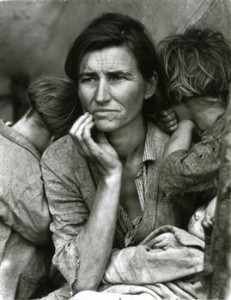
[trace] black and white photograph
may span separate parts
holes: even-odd
[[[231,300],[231,0],[0,0],[0,300]]]

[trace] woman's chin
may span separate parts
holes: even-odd
[[[98,131],[103,132],[108,132],[108,133],[113,131],[117,129],[117,127],[113,121],[103,120],[94,120],[95,125]]]

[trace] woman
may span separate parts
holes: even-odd
[[[152,122],[148,121],[147,114],[153,111],[152,106],[157,113],[159,109],[155,94],[161,81],[161,72],[156,51],[142,24],[127,16],[116,14],[106,14],[94,20],[77,38],[66,59],[65,69],[68,76],[76,84],[80,103],[85,113],[76,121],[70,132],[71,136],[65,136],[52,145],[43,156],[42,163],[46,192],[53,220],[51,225],[56,251],[53,261],[58,267],[75,292],[86,290],[97,290],[101,282],[113,248],[120,249],[138,244],[156,228],[168,224],[185,228],[196,204],[191,199],[184,208],[181,204],[183,195],[167,195],[160,193],[158,187],[159,169],[164,148],[169,137]],[[153,258],[153,268],[160,277],[156,276],[156,282],[179,278],[179,272],[172,272],[169,277],[164,255]],[[184,275],[191,275],[202,268],[202,253],[186,250],[187,254],[183,258],[187,271]],[[156,268],[161,265],[163,274]],[[178,256],[180,261],[182,256],[179,251]]]

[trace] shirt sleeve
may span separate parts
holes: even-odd
[[[165,192],[175,192],[179,193],[192,192],[202,192],[217,187],[217,183],[220,165],[220,157],[221,139],[219,138],[211,139],[213,138],[208,138],[194,145],[189,151],[181,150],[176,151],[168,156],[161,167],[160,176],[160,188]]]
[[[77,281],[80,260],[78,248],[79,241],[81,238],[81,232],[89,216],[89,211],[83,199],[79,185],[78,179],[75,175],[73,169],[74,160],[73,156],[69,157],[51,150],[44,155],[42,159],[42,169],[45,185],[46,193],[48,200],[50,211],[52,215],[51,231],[53,232],[53,239],[55,247],[55,253],[53,258],[53,262],[61,272],[71,286],[73,287]]]
[[[47,201],[45,197],[43,184],[39,160],[26,152],[24,150],[18,149],[17,153],[9,160],[11,164],[9,169],[8,161],[6,158],[6,165],[2,167],[4,168],[4,174],[2,174],[2,184],[0,194],[2,195],[1,200],[0,219],[3,223],[12,228],[19,233],[26,239],[35,244],[42,245],[50,244],[50,238],[49,227],[51,218],[49,213]]]

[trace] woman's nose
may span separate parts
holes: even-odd
[[[110,101],[110,97],[109,88],[107,81],[105,79],[101,79],[98,84],[95,95],[95,101],[98,102],[106,102]]]

